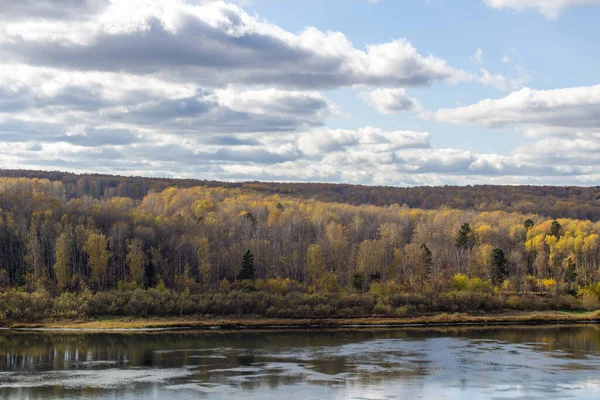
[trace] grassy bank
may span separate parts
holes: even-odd
[[[89,330],[136,330],[159,329],[179,329],[183,328],[192,329],[260,329],[269,328],[274,329],[302,327],[306,328],[349,327],[375,327],[387,326],[392,327],[474,325],[547,324],[600,323],[600,312],[546,311],[540,312],[510,312],[481,315],[458,313],[449,314],[445,313],[415,317],[397,318],[379,318],[375,317],[355,318],[299,319],[265,318],[203,318],[199,317],[157,318],[125,318],[109,317],[84,320],[72,320],[66,319],[48,320],[32,323],[8,322],[3,327],[13,329]]]

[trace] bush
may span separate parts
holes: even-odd
[[[470,278],[467,276],[462,274],[458,274],[451,278],[451,285],[455,291],[466,291],[473,292],[492,293],[492,286],[489,281],[485,281],[479,278]]]
[[[58,298],[54,299],[53,306],[53,316],[59,318],[85,318],[88,316],[89,308],[89,302],[92,296],[91,291],[87,290],[82,293],[78,294],[67,292],[62,293]]]
[[[600,307],[600,302],[598,299],[598,297],[592,294],[587,293],[582,296],[582,301],[583,307],[587,310],[591,311],[598,310]]]

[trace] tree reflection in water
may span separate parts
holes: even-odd
[[[136,399],[167,392],[171,398],[196,398],[199,393],[215,398],[275,394],[286,388],[289,399],[300,398],[307,393],[322,398],[352,392],[363,393],[371,389],[400,391],[410,390],[425,394],[437,387],[447,395],[453,391],[517,390],[533,397],[574,387],[596,394],[600,391],[595,377],[600,369],[600,328],[593,325],[582,326],[546,326],[481,328],[373,329],[317,331],[271,331],[197,332],[187,331],[119,334],[91,333],[25,332],[6,331],[0,334],[0,397],[40,399],[88,396],[95,398],[127,397]]]

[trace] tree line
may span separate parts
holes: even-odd
[[[0,177],[45,179],[63,182],[66,197],[70,199],[85,196],[90,196],[96,199],[114,197],[125,197],[140,200],[151,191],[160,192],[170,187],[189,188],[200,186],[226,188],[271,195],[279,194],[296,198],[356,205],[369,204],[379,206],[386,206],[394,204],[406,205],[412,208],[437,209],[444,207],[465,210],[518,212],[524,214],[534,213],[553,218],[566,218],[600,220],[600,187],[538,186],[497,186],[493,185],[422,187],[393,187],[350,185],[346,184],[255,182],[225,182],[191,179],[130,177],[93,174],[80,175],[66,172],[52,171],[0,170]]]
[[[111,313],[123,312],[125,305],[109,310],[104,296],[132,296],[131,292],[196,296],[195,302],[178,297],[168,309],[178,310],[178,301],[196,312],[210,311],[217,298],[236,291],[236,296],[271,296],[269,301],[247,300],[251,310],[287,310],[278,296],[326,296],[325,303],[341,301],[339,294],[355,297],[343,308],[348,315],[353,307],[395,314],[399,309],[413,311],[444,307],[438,295],[462,293],[458,301],[477,302],[473,307],[519,307],[525,295],[532,302],[563,295],[561,302],[579,307],[595,307],[600,289],[600,224],[587,220],[546,218],[535,214],[451,209],[427,210],[394,204],[388,206],[354,205],[267,194],[238,188],[201,187],[185,188],[170,187],[159,192],[151,191],[140,199],[125,197],[69,197],[64,182],[41,179],[1,178],[0,183],[0,285],[10,292],[14,301],[24,301],[25,294],[42,290],[46,299],[86,293],[96,298],[93,308]],[[306,315],[314,311],[319,301],[307,299]],[[228,300],[221,298],[224,311]]]

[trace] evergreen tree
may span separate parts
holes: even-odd
[[[469,246],[470,242],[470,239],[472,235],[472,230],[469,223],[464,223],[461,227],[457,236],[456,241],[456,247],[459,248],[463,248]]]
[[[524,221],[524,225],[527,230],[531,229],[535,224],[533,220],[531,219],[527,219]]]
[[[359,273],[354,273],[352,282],[353,286],[357,291],[361,291],[365,289],[365,281],[363,275]]]
[[[456,248],[457,261],[459,272],[464,274],[466,273],[469,255],[470,248],[472,247],[472,235],[473,233],[469,223],[464,223],[461,227],[456,238],[455,244]]]
[[[552,220],[551,231],[551,235],[557,237],[555,238],[560,238],[561,234],[562,227],[560,223],[556,220],[554,220],[553,222]]]
[[[508,271],[507,264],[508,266],[508,261],[503,250],[499,248],[494,248],[491,255],[492,277],[492,282],[494,286],[500,286],[506,279],[508,275]]]
[[[432,274],[433,262],[432,253],[426,245],[427,244],[422,244],[419,250],[418,258],[419,267],[421,271],[422,277],[422,282],[423,286],[427,281],[428,282]]]
[[[237,277],[237,280],[255,280],[255,273],[254,256],[250,250],[247,250],[243,257],[242,262],[242,268],[240,272]]]

